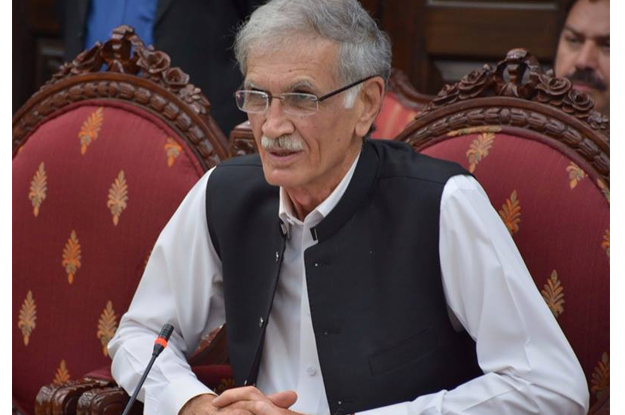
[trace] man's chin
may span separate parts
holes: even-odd
[[[273,186],[284,187],[292,187],[296,185],[296,179],[294,170],[276,168],[274,167],[263,165],[263,171],[265,179],[267,183]]]

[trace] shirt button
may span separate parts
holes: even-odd
[[[259,323],[259,327],[261,327],[262,328],[264,323],[264,319],[261,317],[260,316]]]
[[[316,368],[314,366],[310,365],[306,368],[306,373],[310,376],[314,376],[317,372]]]

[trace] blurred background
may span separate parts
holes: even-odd
[[[479,69],[485,63],[494,63],[504,58],[507,51],[516,47],[526,47],[546,66],[550,68],[554,57],[559,33],[564,17],[563,0],[362,0],[361,2],[393,40],[393,67],[405,72],[414,87],[421,93],[434,94],[446,83],[454,82],[473,69]],[[236,88],[241,79],[229,48],[236,25],[261,1],[159,0],[157,18],[164,18],[162,22],[157,21],[154,28],[157,48],[170,54],[173,66],[178,66],[191,75],[191,82],[201,87],[212,103],[214,110],[234,103],[229,93],[223,94],[217,88]],[[13,113],[51,76],[65,59],[70,59],[83,49],[86,41],[85,22],[92,6],[89,0],[13,0]],[[215,71],[231,80],[227,83],[198,79],[210,71],[211,60],[221,59],[224,63]],[[226,134],[236,124],[244,120],[244,114],[233,113],[235,118],[213,114]],[[159,30],[179,33],[170,42],[158,42]],[[178,23],[170,28],[163,27],[168,18]],[[224,94],[231,102],[214,102]],[[208,38],[218,38],[218,42],[201,44]],[[187,56],[198,58],[185,58],[185,49],[194,49]],[[186,15],[189,19],[182,26],[179,22]],[[119,2],[101,3],[112,5]]]

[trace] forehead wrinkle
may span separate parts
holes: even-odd
[[[305,87],[306,87],[312,90],[316,90],[316,88],[314,84],[308,79],[302,79],[293,82],[287,86],[286,90],[288,91],[292,91],[298,88]]]
[[[255,89],[262,90],[262,88],[258,87],[254,82],[245,80],[247,81],[244,82],[244,88],[247,89]]]
[[[303,79],[295,80],[287,86],[284,90],[284,92],[289,92],[302,87],[307,87],[313,91],[318,90],[314,84],[310,79],[305,78]],[[244,89],[255,89],[263,91],[268,91],[258,85],[253,81],[246,80],[244,83]],[[282,90],[278,92],[283,92]]]
[[[578,30],[568,24],[564,26],[564,30],[566,30],[570,32],[574,35],[578,37],[587,38],[594,40],[604,41],[607,40],[609,41],[610,37],[609,31],[607,34],[602,34],[590,35],[586,34],[583,30]]]

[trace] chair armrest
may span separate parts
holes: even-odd
[[[78,381],[71,381],[60,385],[52,384],[42,387],[37,396],[35,406],[35,415],[108,415],[121,414],[129,399],[129,395],[120,387],[116,384],[111,375],[110,367],[106,366],[88,373],[84,378]],[[231,368],[224,364],[228,361],[226,327],[224,325],[209,336],[189,360],[198,379],[219,393],[234,386]],[[130,414],[140,415],[143,411],[143,406],[142,402],[136,402]]]
[[[111,383],[107,381],[86,378],[75,381],[71,381],[61,384],[50,384],[42,387],[37,395],[35,403],[35,415],[64,414],[75,414],[79,398],[85,392],[95,388],[109,386]]]
[[[81,395],[78,401],[76,415],[108,415],[121,414],[125,408],[130,398],[128,394],[119,386],[112,386],[110,387],[96,388],[88,390]],[[131,415],[141,415],[143,412],[143,405],[140,401],[136,401],[130,412]]]

